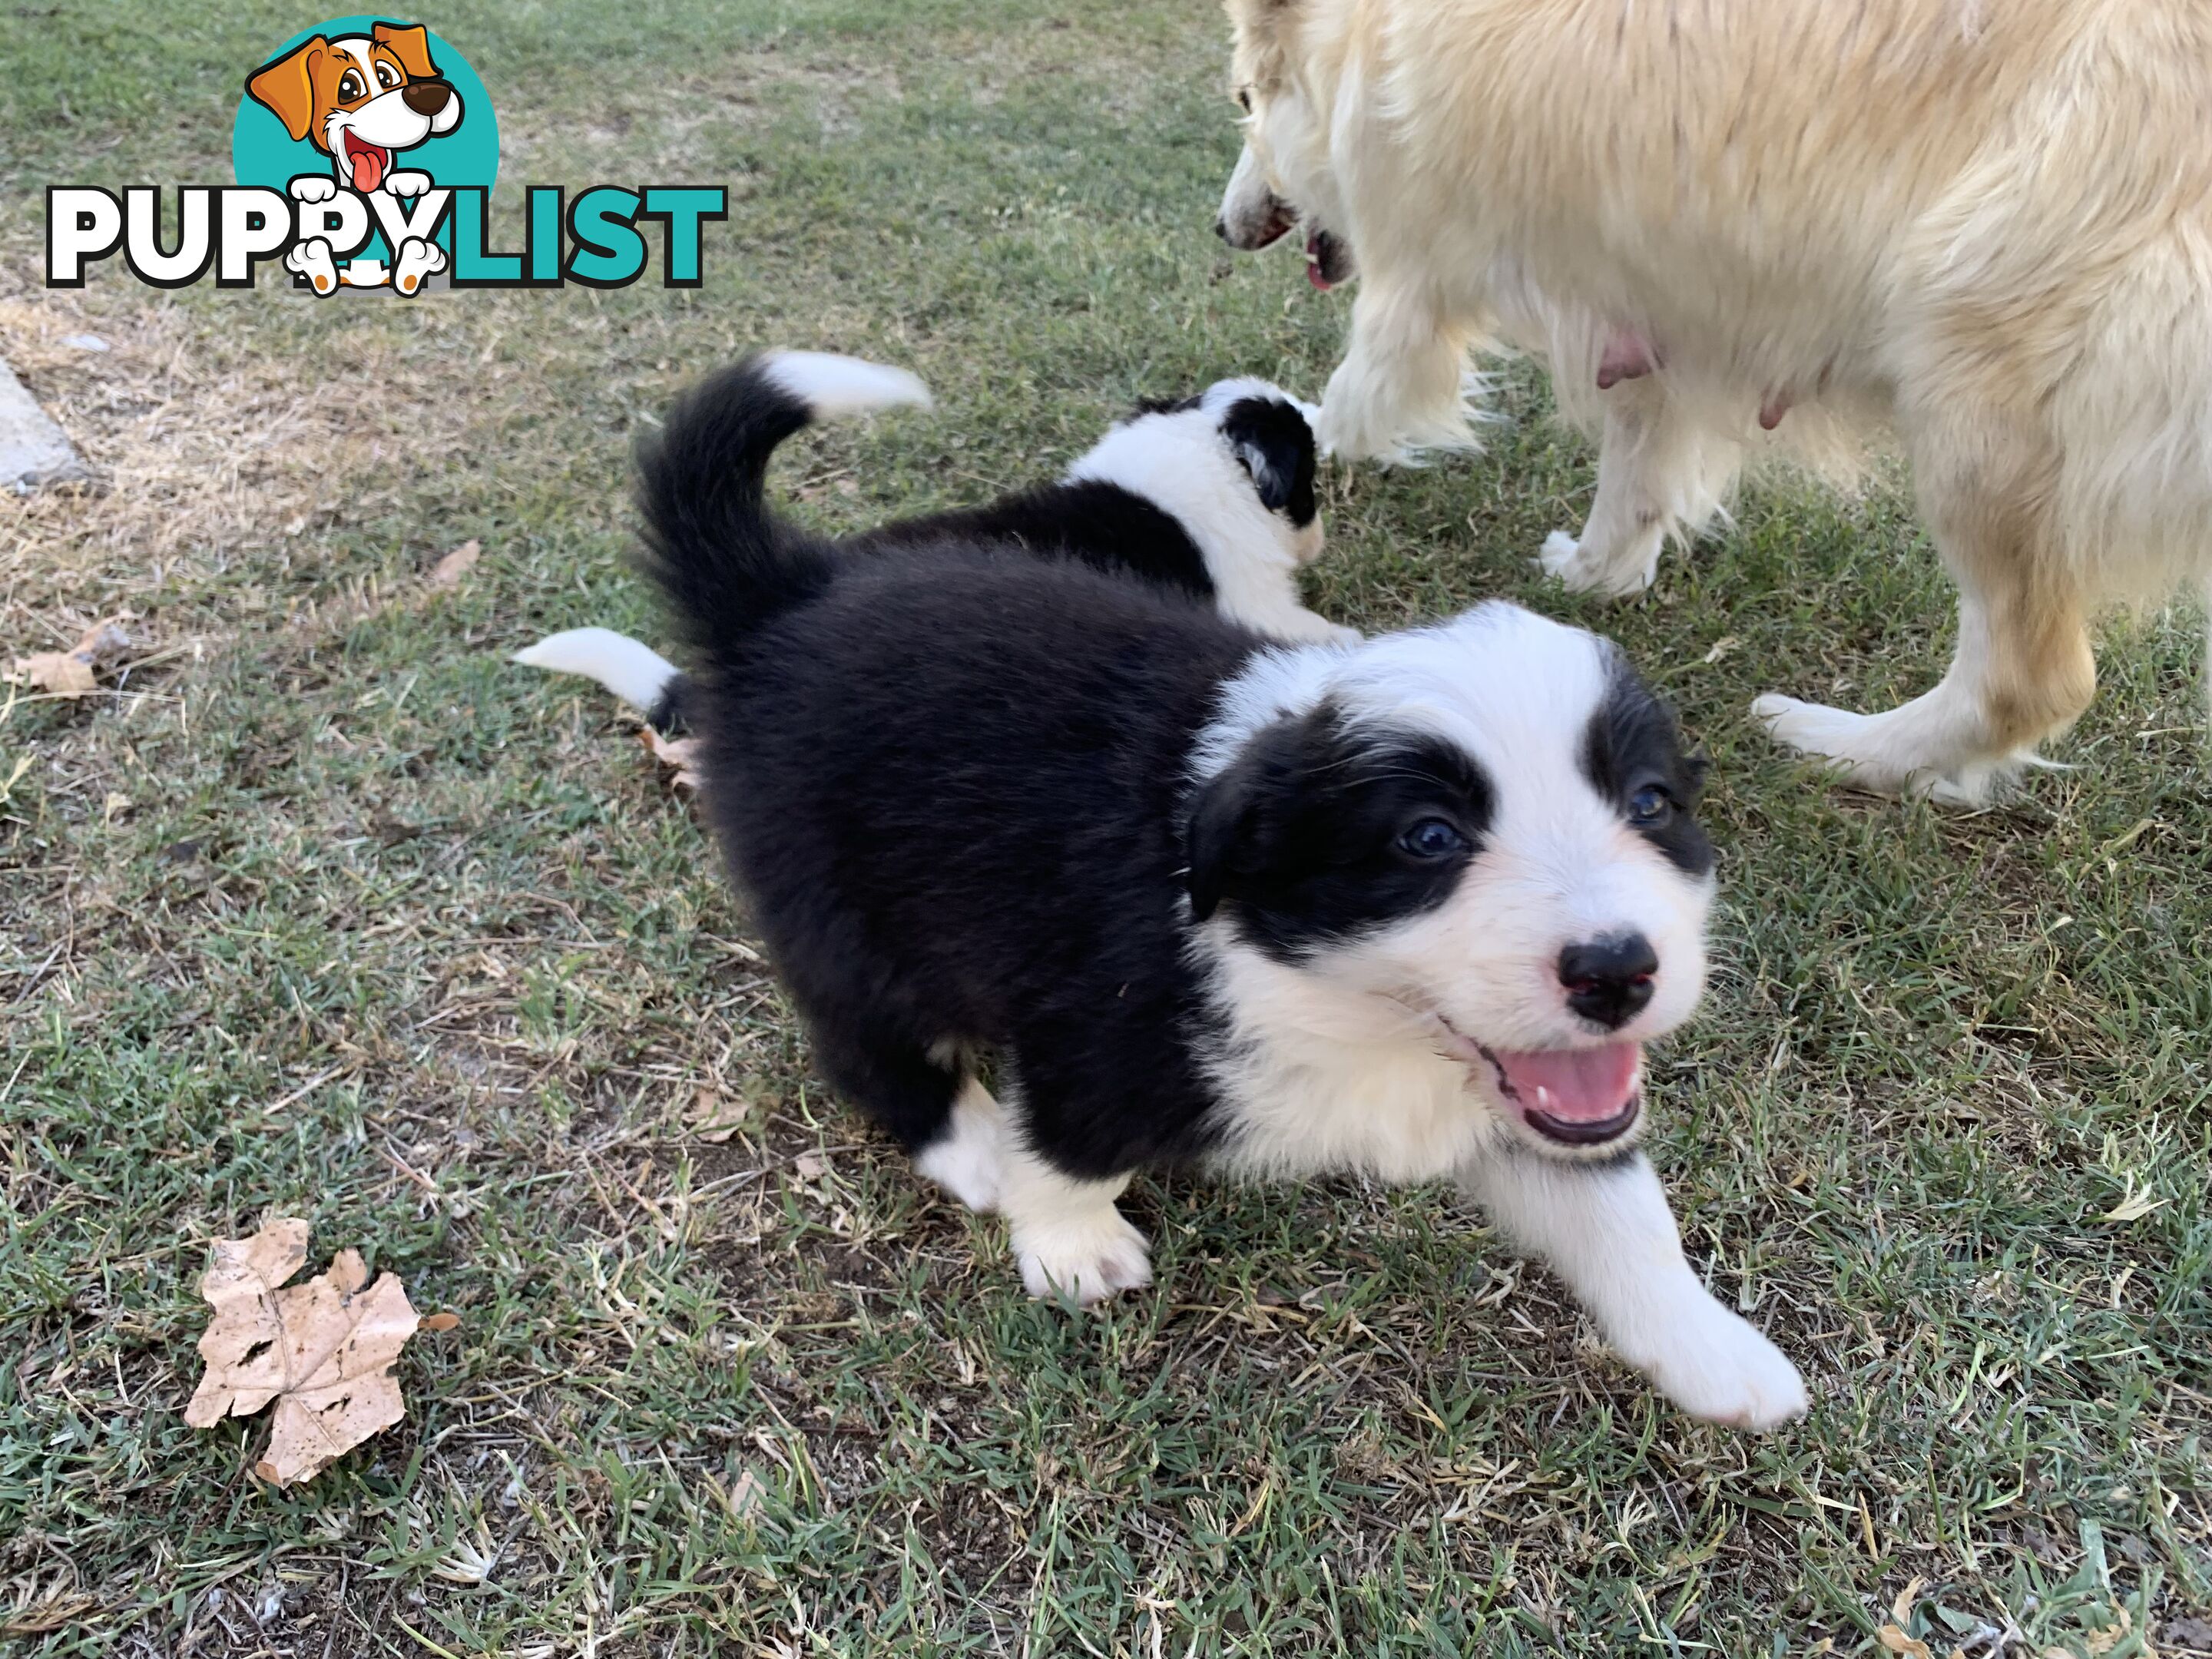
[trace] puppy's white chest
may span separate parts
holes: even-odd
[[[1464,1068],[1447,1060],[1389,1047],[1346,1048],[1321,1060],[1247,1059],[1224,1076],[1224,1137],[1208,1162],[1225,1175],[1250,1179],[1287,1179],[1339,1173],[1358,1173],[1397,1184],[1440,1179],[1480,1158],[1496,1139],[1499,1125],[1487,1105],[1468,1086]]]

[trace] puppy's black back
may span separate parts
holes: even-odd
[[[1179,519],[1123,486],[1092,479],[1059,483],[1016,493],[980,508],[953,511],[900,521],[851,538],[842,545],[859,553],[898,552],[915,546],[951,542],[1005,544],[1038,555],[1076,559],[1101,571],[1133,578],[1209,605],[1217,590],[1197,545]]]
[[[1216,692],[1259,642],[1210,612],[1077,565],[951,544],[842,564],[825,589],[766,623],[702,680],[708,807],[776,965],[811,1024],[875,1021],[885,1038],[920,1049],[951,1042],[1008,1048],[1024,1057],[1033,1128],[1065,1168],[1103,1172],[1185,1148],[1206,1099],[1179,1035],[1206,1017],[1182,955],[1182,819],[1190,745],[1212,713]],[[1066,1104],[1103,1083],[1108,1103]]]

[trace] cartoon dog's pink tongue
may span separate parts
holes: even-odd
[[[353,189],[364,193],[374,191],[383,179],[390,161],[390,150],[358,139],[351,131],[346,131],[342,134],[347,159],[351,166]]]
[[[1538,1051],[1487,1050],[1504,1086],[1534,1127],[1558,1139],[1579,1141],[1610,1139],[1632,1123],[1637,1108],[1642,1045],[1632,1041],[1583,1049]]]

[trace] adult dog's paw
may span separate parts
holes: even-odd
[[[1590,556],[1583,543],[1565,532],[1553,532],[1547,537],[1534,563],[1547,574],[1557,580],[1571,591],[1592,592],[1607,598],[1629,598],[1649,588],[1656,578],[1657,561],[1656,548],[1649,558],[1629,562],[1600,560]]]
[[[1648,1376],[1656,1388],[1685,1413],[1702,1419],[1751,1431],[1771,1430],[1805,1414],[1810,1400],[1800,1372],[1758,1329],[1702,1292],[1673,1312],[1649,1352],[1626,1357]]]
[[[1017,1229],[1013,1241],[1025,1287],[1032,1297],[1045,1300],[1066,1296],[1084,1305],[1103,1301],[1121,1291],[1140,1288],[1152,1283],[1148,1244],[1143,1235],[1109,1206],[1035,1227]]]
[[[289,181],[289,191],[295,199],[303,203],[313,204],[331,200],[337,195],[337,185],[329,175],[311,173],[295,177]]]

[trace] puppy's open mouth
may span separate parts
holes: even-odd
[[[1306,246],[1307,272],[1310,283],[1318,290],[1325,291],[1352,275],[1352,262],[1348,249],[1341,240],[1322,228],[1312,228],[1309,232]]]
[[[1437,1015],[1437,1024],[1452,1055],[1466,1063],[1486,1065],[1504,1099],[1533,1132],[1557,1143],[1578,1147],[1603,1146],[1628,1133],[1640,1116],[1641,1043],[1626,1040],[1589,1048],[1516,1051],[1494,1048],[1473,1040]]]
[[[368,143],[349,128],[341,133],[343,158],[350,178],[352,189],[363,193],[374,191],[390,170],[392,156],[390,149]]]

